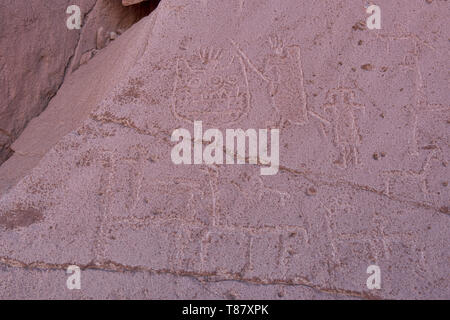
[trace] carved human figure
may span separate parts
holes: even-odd
[[[268,84],[268,89],[273,107],[278,111],[283,121],[288,121],[294,124],[303,125],[308,121],[308,115],[306,105],[306,95],[305,91],[302,65],[300,47],[295,45],[286,47],[280,39],[271,37],[270,41],[272,52],[265,59],[264,68],[265,66],[264,75]]]
[[[344,88],[337,88],[329,91],[327,95],[327,102],[323,107],[324,111],[329,115],[329,119],[332,127],[333,143],[339,150],[339,157],[334,163],[343,168],[347,168],[348,164],[352,162],[355,166],[358,162],[358,147],[360,144],[360,138],[355,118],[355,110],[365,110],[364,106],[355,102],[355,94],[352,89]]]

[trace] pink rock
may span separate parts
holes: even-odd
[[[0,45],[2,52],[0,59],[0,65],[1,77],[0,94],[2,98],[0,102],[0,164],[12,154],[11,144],[18,137],[30,120],[41,113],[47,106],[50,100],[57,92],[65,77],[78,67],[82,54],[96,48],[96,32],[99,27],[103,27],[108,33],[120,29],[125,30],[151,11],[153,6],[136,6],[124,8],[119,1],[101,0],[82,0],[77,3],[81,10],[83,18],[83,25],[81,30],[69,30],[65,27],[67,18],[66,9],[73,2],[56,0],[47,1],[45,6],[39,1],[26,1],[20,0],[10,4],[2,6],[0,12]]]
[[[12,147],[16,152],[0,169],[0,177],[8,178],[0,199],[0,264],[0,281],[8,290],[0,291],[0,298],[118,298],[359,299],[444,299],[449,296],[448,263],[448,240],[450,233],[448,214],[448,117],[450,113],[446,76],[448,37],[442,25],[446,18],[443,2],[380,1],[383,16],[382,29],[352,28],[366,18],[365,10],[346,0],[337,7],[334,1],[309,2],[287,1],[185,1],[167,1],[68,77],[48,108],[31,123]],[[260,165],[176,165],[171,161],[172,131],[182,127],[192,132],[194,120],[203,122],[203,129],[280,129],[280,171],[274,176],[261,176]],[[82,290],[76,296],[64,288],[67,264],[79,265],[83,271]],[[367,288],[367,268],[374,264],[381,269],[381,289]],[[29,267],[39,265],[39,272]]]
[[[72,2],[68,0],[47,1],[45,6],[39,1],[20,0],[2,4],[0,11],[0,46],[1,50],[0,65],[0,164],[11,154],[9,147],[31,119],[41,113],[58,90],[63,80],[68,63],[78,43],[78,31],[70,31],[65,29],[66,21],[66,9]],[[80,8],[84,11],[90,11],[96,0],[84,0],[79,2]]]
[[[124,6],[128,6],[140,3],[148,0],[122,0],[122,3]]]

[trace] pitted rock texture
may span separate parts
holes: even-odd
[[[163,0],[155,11],[123,36],[144,30],[148,32],[140,56],[126,72],[118,73],[120,80],[72,132],[56,136],[58,141],[0,197],[0,252],[2,297],[97,298],[350,299],[448,299],[450,295],[448,271],[450,225],[448,211],[449,114],[448,67],[449,35],[444,23],[449,6],[443,1],[378,1],[382,11],[382,30],[368,30],[363,22],[367,16],[363,1],[263,1]],[[203,128],[280,129],[280,171],[274,176],[261,176],[259,165],[173,165],[170,155],[175,143],[170,140],[173,130],[184,127],[192,132],[194,120],[203,120]],[[83,270],[82,290],[73,293],[65,288],[67,266],[75,264]],[[366,285],[368,265],[378,265],[381,270],[381,289],[369,290]],[[78,70],[90,69],[97,57]],[[35,213],[21,223],[26,212]]]

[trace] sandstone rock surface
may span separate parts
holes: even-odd
[[[21,132],[30,120],[44,110],[50,99],[55,95],[63,80],[69,62],[77,45],[79,36],[77,32],[65,32],[66,10],[72,1],[67,0],[55,1],[46,1],[45,5],[40,0],[7,0],[0,3],[0,70],[1,74],[0,83],[0,134],[0,164],[11,154],[10,145]],[[78,5],[84,12],[88,12],[95,5],[95,0],[81,0]]]
[[[147,0],[122,0],[122,4],[125,6],[126,6],[134,5],[145,1]]]
[[[450,112],[448,82],[449,29],[445,26],[447,3],[438,1],[378,1],[383,13],[382,30],[368,30],[362,22],[367,17],[363,1],[323,1],[163,0],[157,9],[79,69],[65,83],[49,108],[27,128],[15,147],[28,169],[10,181],[0,198],[0,298],[107,298],[378,299],[449,298],[449,158],[448,128]],[[260,176],[260,165],[173,165],[171,133],[178,128],[193,129],[193,121],[202,121],[204,129],[280,129],[280,170],[275,176]],[[66,290],[66,266],[75,264],[83,269],[82,291]],[[382,276],[381,289],[369,290],[366,285],[369,265],[379,265]],[[0,177],[10,174],[16,164],[11,159],[0,168]],[[109,79],[109,84],[97,84],[100,78]]]
[[[105,49],[99,52],[90,60],[88,65],[84,65],[68,76],[55,97],[50,102],[47,108],[40,116],[33,119],[21,135],[11,147],[16,152],[0,168],[0,193],[11,187],[32,169],[49,150],[65,135],[78,127],[95,107],[120,81],[141,56],[148,39],[153,21],[149,19],[145,22],[140,22],[133,26],[129,33],[125,34]]]
[[[96,31],[101,27],[110,32],[125,30],[151,11],[152,5],[127,7],[123,7],[120,0],[81,0],[76,2],[82,13],[82,30],[67,30],[66,25],[66,20],[69,16],[65,10],[74,2],[67,0],[52,0],[43,2],[35,0],[7,0],[0,3],[0,45],[1,49],[0,62],[1,81],[0,86],[0,94],[2,98],[0,102],[0,163],[6,160],[14,151],[11,145],[28,123],[32,119],[41,113],[58,91],[65,77],[78,67],[82,54],[96,48]]]

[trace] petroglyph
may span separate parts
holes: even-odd
[[[273,107],[279,112],[283,120],[288,121],[294,124],[301,125],[305,124],[308,120],[306,97],[300,47],[295,45],[290,46],[286,46],[280,38],[273,36],[270,40],[270,45],[273,53],[264,58],[264,73],[269,82],[268,87]]]
[[[227,61],[224,55],[224,50],[207,48],[199,50],[198,56],[191,59],[181,58],[177,60],[176,73],[176,78],[174,84],[172,103],[172,110],[175,117],[191,122],[196,121],[204,121],[207,125],[218,124],[227,124],[235,122],[248,112],[250,105],[250,95],[246,70],[242,60],[239,56],[231,54],[231,58]]]
[[[413,104],[408,106],[411,115],[410,122],[411,124],[409,146],[409,153],[413,156],[419,156],[419,147],[417,139],[417,130],[418,122],[424,113],[446,111],[450,110],[450,105],[430,103],[425,91],[426,87],[424,80],[424,72],[421,68],[420,57],[424,52],[425,48],[432,51],[430,52],[437,53],[436,48],[427,41],[411,32],[404,32],[398,35],[382,34],[377,34],[374,39],[386,42],[386,50],[389,55],[390,49],[392,43],[402,41],[412,48],[407,51],[398,67],[401,72],[409,73],[413,72],[414,86],[414,91]]]
[[[276,262],[280,270],[290,270],[292,256],[297,255],[301,247],[310,246],[308,230],[304,227],[291,225],[261,226],[251,226],[245,223],[226,224],[216,217],[216,209],[224,215],[228,214],[219,208],[221,199],[217,199],[219,172],[213,167],[200,169],[202,177],[196,180],[170,175],[164,179],[144,178],[139,184],[143,187],[129,186],[124,191],[116,190],[114,181],[118,178],[123,182],[123,176],[117,177],[112,173],[110,182],[106,183],[111,203],[107,206],[116,208],[123,192],[128,191],[134,194],[127,196],[134,200],[121,206],[121,210],[109,211],[102,224],[100,235],[103,239],[96,248],[97,252],[102,252],[96,256],[99,261],[103,261],[109,257],[103,248],[107,243],[111,244],[120,241],[120,233],[130,227],[136,232],[164,228],[169,225],[175,228],[177,236],[173,241],[173,251],[170,260],[175,268],[191,268],[203,272],[213,271],[219,274],[238,273],[264,276],[260,263],[252,263],[250,258],[258,242],[254,239],[269,238],[276,238],[278,251]],[[240,191],[245,192],[249,203],[256,203],[268,197],[283,207],[290,198],[288,193],[266,186],[261,177],[244,175],[245,185],[240,184]],[[193,246],[198,246],[197,254],[198,260],[187,259],[185,251]],[[228,254],[216,254],[230,241],[236,245]],[[233,268],[227,262],[234,254],[238,262]],[[137,153],[129,158],[135,165],[141,156]],[[132,170],[131,175],[137,181],[141,181],[139,174]],[[160,252],[161,258],[168,257],[166,253]],[[187,242],[196,241],[188,247]],[[164,195],[161,202],[158,195]]]
[[[267,41],[270,47],[271,52],[263,57],[263,66],[260,71],[244,52],[243,52],[235,41],[230,40],[243,59],[252,71],[256,73],[262,81],[266,83],[267,87],[267,91],[273,108],[279,115],[281,123],[287,121],[293,124],[300,125],[305,125],[308,121],[307,98],[304,83],[304,78],[300,45],[286,45],[282,39],[277,36],[273,36]]]
[[[233,180],[231,183],[234,187],[248,199],[250,206],[254,205],[254,202],[259,202],[265,198],[270,197],[272,203],[279,203],[283,206],[285,206],[286,202],[290,197],[289,193],[272,188],[266,186],[263,181],[262,177],[258,176],[251,176],[244,172],[240,176],[238,181]]]
[[[349,220],[359,221],[364,213],[360,212],[349,200],[342,197],[332,197],[328,204],[320,203],[325,212],[328,235],[332,250],[332,255],[334,263],[338,265],[341,264],[341,255],[339,251],[339,247],[355,243],[363,244],[367,249],[366,254],[376,262],[382,258],[391,259],[391,255],[392,245],[399,243],[413,243],[411,233],[407,231],[403,232],[385,232],[388,223],[385,217],[376,212],[372,213],[367,217],[368,223],[361,226],[359,230],[349,231]]]
[[[402,5],[387,1],[381,5],[385,18],[382,31],[369,31],[359,22],[365,17],[363,4],[358,8],[351,0],[324,3],[292,0],[276,1],[165,0],[153,14],[123,34],[68,78],[53,99],[56,105],[31,121],[26,130],[32,139],[13,144],[15,156],[0,167],[0,189],[12,170],[17,170],[19,181],[8,184],[0,200],[0,283],[5,289],[0,297],[40,295],[44,298],[58,295],[65,269],[72,263],[82,268],[82,291],[67,293],[69,298],[117,297],[132,298],[137,291],[144,298],[201,299],[206,292],[208,297],[299,299],[347,297],[401,299],[448,297],[446,241],[448,237],[448,118],[450,110],[444,83],[447,73],[442,67],[448,43],[440,15],[441,2],[414,4],[399,10]],[[280,159],[277,175],[263,176],[258,172],[265,164],[255,158],[253,150],[266,151],[263,144],[240,143],[245,154],[227,146],[208,150],[248,164],[240,166],[198,160],[208,141],[194,151],[193,165],[177,165],[171,161],[174,144],[170,133],[202,121],[204,130],[218,128],[217,133],[240,129],[252,136],[254,130],[279,129]],[[366,291],[367,265],[379,265],[383,279],[380,291]],[[67,106],[81,95],[78,105],[93,104],[84,110],[68,112]],[[22,172],[35,149],[44,155]],[[0,140],[8,140],[9,126],[1,123]],[[35,146],[48,139],[53,140],[47,152]],[[92,93],[87,88],[98,79],[106,80]],[[198,146],[196,137],[186,135],[186,145]],[[397,21],[418,34],[398,31]],[[90,39],[95,47],[97,25],[93,26]],[[107,60],[121,69],[103,67]],[[14,83],[6,92],[14,97]],[[42,56],[43,68],[51,67]],[[80,37],[89,35],[89,27]],[[62,125],[73,121],[71,128]]]
[[[392,194],[393,186],[398,183],[405,183],[409,184],[412,183],[418,187],[418,191],[423,193],[425,195],[429,195],[428,181],[428,177],[432,169],[433,165],[441,166],[444,164],[446,167],[447,163],[443,155],[442,149],[436,144],[432,144],[422,148],[422,150],[428,151],[426,158],[419,170],[390,170],[382,172],[382,177],[384,178],[385,188],[384,192],[388,195]]]
[[[339,149],[339,158],[333,162],[341,168],[345,169],[350,165],[356,165],[359,163],[358,154],[358,147],[361,142],[358,125],[356,120],[355,111],[365,111],[365,107],[355,101],[355,93],[352,89],[340,87],[328,91],[327,96],[327,103],[323,105],[323,109],[329,116],[332,127],[332,138],[333,144]]]

